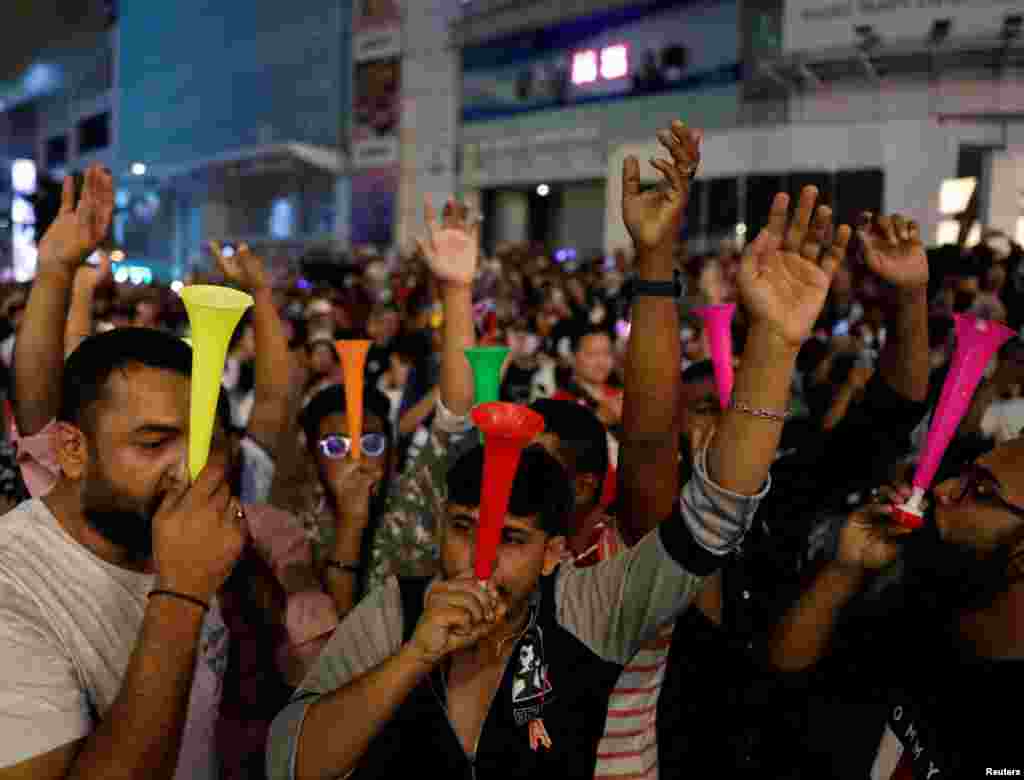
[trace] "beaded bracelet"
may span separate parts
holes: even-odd
[[[766,419],[778,422],[784,422],[793,416],[791,411],[780,412],[752,407],[733,398],[730,403],[730,408],[759,418]]]

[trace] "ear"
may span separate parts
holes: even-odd
[[[544,576],[548,576],[553,573],[555,569],[563,559],[566,545],[566,536],[559,535],[548,538],[546,545],[544,562],[542,572]]]
[[[59,423],[56,427],[54,438],[55,456],[63,474],[72,481],[77,481],[83,479],[88,468],[89,455],[89,449],[86,437],[82,430],[69,423]]]

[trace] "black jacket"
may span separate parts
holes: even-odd
[[[772,489],[760,505],[754,525],[741,550],[729,558],[722,569],[723,625],[715,626],[694,605],[677,621],[657,713],[660,768],[667,778],[699,766],[712,766],[729,776],[785,777],[793,755],[803,747],[795,742],[801,725],[777,705],[779,701],[793,701],[793,679],[770,671],[764,659],[765,641],[772,627],[796,599],[802,587],[810,534],[815,522],[827,514],[846,513],[848,496],[885,482],[892,466],[909,451],[909,436],[925,414],[925,404],[910,401],[893,391],[877,373],[869,384],[862,402],[851,408],[844,420],[831,432],[807,443],[800,451],[779,460],[772,468]],[[723,690],[722,677],[730,680]],[[714,672],[726,668],[727,676]]]
[[[448,778],[573,778],[592,780],[598,743],[603,732],[609,697],[622,666],[602,660],[556,621],[554,591],[556,575],[542,578],[536,622],[542,631],[545,660],[549,666],[550,694],[545,696],[541,716],[553,748],[531,750],[527,722],[518,723],[512,705],[512,689],[520,647],[514,649],[484,724],[477,750],[472,759],[466,754],[444,710],[446,689],[440,668],[414,690],[372,743],[353,779],[404,777],[410,766],[419,766],[427,775]],[[400,580],[403,614],[404,642],[410,639],[423,608],[427,579]]]

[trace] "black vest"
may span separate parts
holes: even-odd
[[[439,668],[413,690],[392,719],[372,742],[352,780],[404,776],[411,767],[451,780],[458,778],[560,778],[593,779],[598,743],[603,733],[610,694],[623,667],[603,660],[556,622],[554,596],[556,575],[542,578],[536,624],[540,628],[550,690],[544,695],[541,716],[553,747],[531,750],[527,722],[518,724],[513,708],[513,688],[523,639],[516,645],[483,725],[475,757],[471,762],[449,722],[444,707],[446,692]],[[429,579],[400,579],[404,641],[410,639],[424,607],[424,597]]]

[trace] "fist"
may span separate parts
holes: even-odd
[[[471,572],[453,580],[435,583],[428,592],[426,606],[410,642],[410,647],[421,661],[431,666],[435,665],[452,653],[475,644],[500,626],[508,612],[507,604],[500,598],[491,583],[481,584]]]
[[[365,527],[369,520],[371,497],[376,494],[383,479],[383,466],[372,463],[365,455],[358,461],[348,457],[340,460],[329,462],[327,478],[338,520],[347,525]]]
[[[840,533],[837,561],[842,567],[859,573],[878,571],[897,560],[900,554],[900,546],[911,530],[896,523],[892,520],[893,506],[889,503],[876,503],[867,505],[849,516]],[[878,493],[881,499],[896,499],[910,492],[898,488]]]
[[[154,558],[160,587],[180,592],[207,601],[218,591],[230,574],[242,551],[246,537],[244,518],[239,501],[232,497],[223,462],[212,457],[193,485],[189,486],[179,480],[165,495],[153,521]]]

